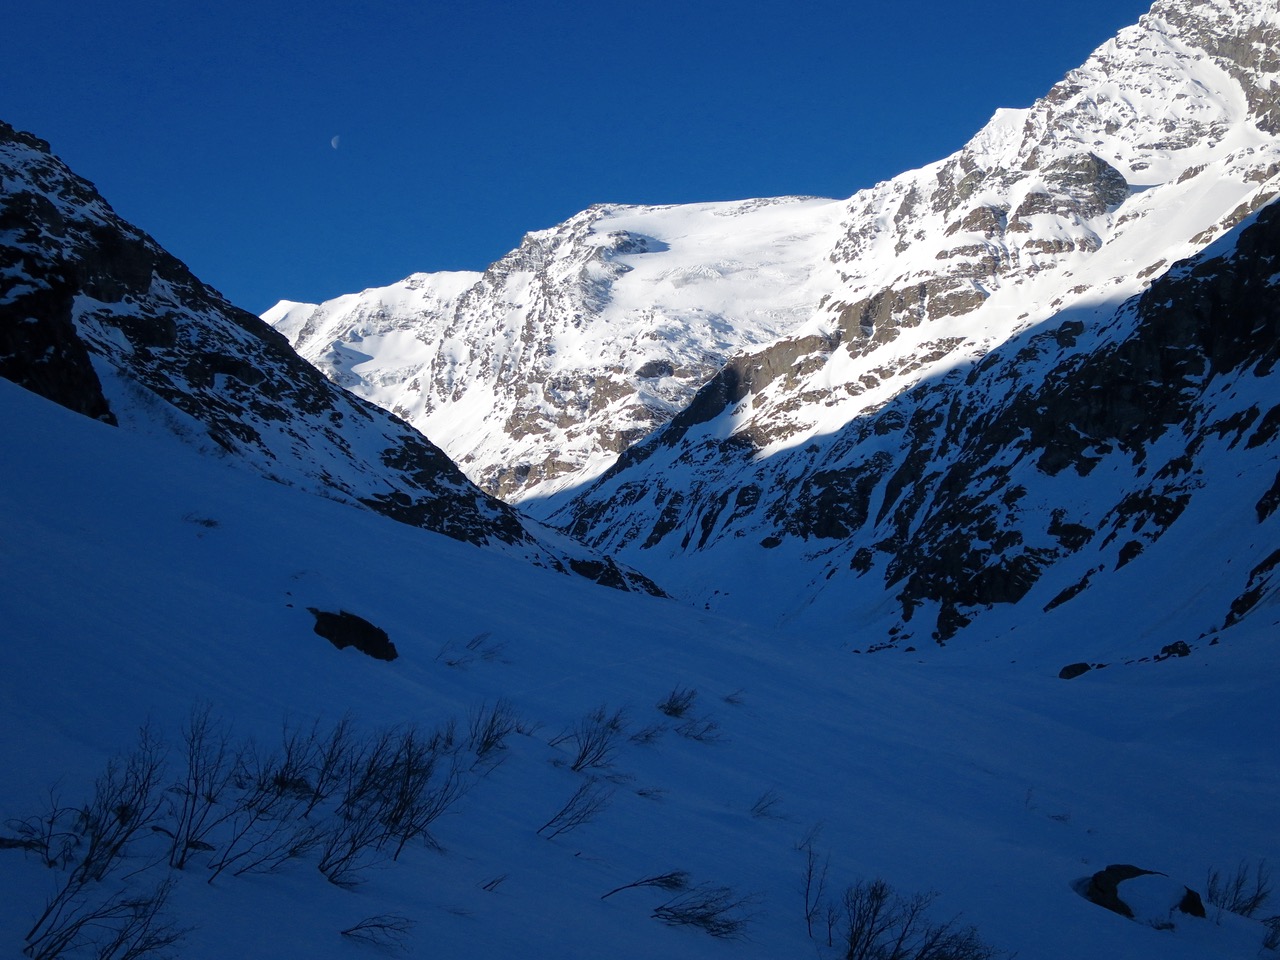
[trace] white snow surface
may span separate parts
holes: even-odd
[[[538,484],[547,493],[603,471],[625,445],[667,420],[730,355],[786,333],[811,314],[821,294],[824,263],[842,207],[829,199],[787,198],[668,206],[598,205],[553,228],[528,234],[520,248],[482,273],[416,274],[398,283],[314,305],[282,301],[262,316],[335,381],[409,420],[437,443],[481,486],[516,501]]]
[[[441,850],[412,846],[399,861],[376,864],[352,890],[326,883],[310,855],[268,874],[208,879],[203,853],[178,872],[155,865],[136,880],[173,875],[172,920],[190,930],[177,954],[185,958],[378,955],[337,933],[369,915],[397,914],[415,922],[405,953],[409,957],[642,958],[837,956],[806,936],[801,889],[806,835],[830,862],[829,895],[860,878],[882,876],[902,892],[937,891],[936,919],[962,914],[990,944],[1039,960],[1077,960],[1080,956],[1170,960],[1259,957],[1262,925],[1227,916],[1158,930],[1086,903],[1073,885],[1111,862],[1132,862],[1197,887],[1209,866],[1280,855],[1276,607],[1188,658],[1094,671],[1068,683],[1055,677],[1065,651],[1083,635],[1116,657],[1148,643],[1086,617],[1045,619],[1018,645],[999,640],[913,656],[854,657],[822,633],[780,633],[661,600],[606,590],[277,484],[197,453],[172,437],[139,435],[89,421],[0,380],[5,466],[0,505],[8,521],[0,543],[0,616],[8,640],[0,683],[0,810],[9,824],[40,811],[52,788],[63,803],[82,803],[109,758],[133,746],[138,725],[148,721],[173,745],[193,705],[206,705],[240,736],[272,743],[284,722],[332,721],[348,710],[361,729],[413,722],[429,727],[505,698],[525,725],[433,832]],[[650,744],[623,742],[605,776],[613,800],[593,821],[549,841],[536,832],[584,778],[565,767],[567,746],[548,742],[595,706],[626,707],[629,732],[665,720],[653,705],[676,687],[697,689],[696,714],[717,723],[719,740],[699,743],[669,729]],[[719,941],[694,928],[669,928],[649,916],[671,894],[643,886],[600,899],[613,888],[672,869],[751,898],[751,920],[739,941]],[[0,850],[0,932],[13,953],[61,874],[17,849]],[[401,655],[389,664],[336,648],[314,634],[307,606],[358,613],[387,630]],[[127,863],[141,867],[162,834],[131,845]],[[777,796],[767,816],[751,815],[759,799]],[[1132,590],[1159,593],[1155,578]]]
[[[1275,669],[1280,602],[1273,590],[1230,630],[1216,625],[1275,542],[1277,514],[1260,524],[1255,505],[1276,470],[1270,447],[1236,449],[1229,430],[1204,443],[1187,512],[1123,569],[1106,542],[1065,558],[1018,603],[994,605],[945,648],[926,639],[867,657],[898,613],[878,566],[839,602],[814,603],[827,568],[849,575],[852,544],[790,541],[766,551],[731,528],[755,531],[750,513],[711,529],[706,552],[625,545],[680,601],[612,591],[271,481],[229,458],[204,456],[175,429],[111,429],[0,381],[0,437],[8,454],[0,483],[0,618],[7,639],[0,691],[0,836],[9,838],[51,801],[81,805],[110,758],[130,749],[143,722],[175,745],[192,710],[206,706],[239,737],[270,745],[283,727],[351,716],[357,728],[470,721],[501,700],[521,719],[495,763],[466,768],[467,793],[401,859],[371,864],[350,890],[326,882],[311,852],[270,873],[205,881],[223,834],[179,872],[153,863],[164,834],[143,837],[126,851],[140,884],[172,876],[182,958],[355,957],[381,952],[338,934],[367,916],[394,914],[412,921],[406,956],[482,958],[839,957],[805,929],[802,843],[830,859],[826,898],[877,875],[905,894],[936,890],[935,918],[961,917],[997,948],[1034,960],[1258,960],[1264,931],[1258,922],[1219,913],[1167,923],[1170,893],[1245,860],[1280,862],[1280,678]],[[333,378],[413,420],[491,489],[544,501],[606,467],[619,447],[677,412],[704,376],[735,353],[787,337],[842,332],[843,344],[757,389],[690,433],[695,441],[768,434],[755,459],[786,479],[808,445],[820,445],[924,380],[959,379],[975,360],[1055,319],[1080,320],[1079,353],[1126,335],[1124,303],[1180,259],[1209,246],[1275,193],[1279,157],[1249,82],[1201,47],[1197,25],[1275,26],[1274,6],[1254,0],[1164,0],[1028,111],[1001,111],[961,154],[839,202],[808,199],[645,208],[598,206],[526,242],[483,274],[427,274],[323,305],[280,304],[267,317]],[[1134,483],[1133,463],[1110,450],[1088,476],[1056,475],[1022,503],[1031,531],[1064,504],[1102,540],[1109,509]],[[722,941],[650,916],[672,894],[627,883],[675,869],[746,899],[741,939]],[[14,953],[64,873],[9,845],[0,850],[0,933]],[[624,708],[627,735],[662,724],[649,743],[621,739],[608,766],[574,773],[562,733],[596,707]],[[317,637],[308,608],[356,613],[387,631],[400,657],[381,663]],[[1111,863],[1132,863],[1166,876],[1133,880],[1137,922],[1086,902],[1080,882]],[[1203,410],[1217,417],[1274,405],[1274,380],[1237,374],[1207,386]],[[591,775],[611,801],[587,823],[548,840],[538,830]],[[1099,207],[1062,171],[1092,155],[1125,180],[1124,196]],[[712,738],[690,739],[654,705],[676,689],[697,690],[693,716],[715,725]],[[922,313],[904,299],[858,340],[858,304],[934,284]],[[656,475],[671,486],[715,476],[692,453]],[[1039,612],[1100,561],[1108,573],[1070,602]],[[1149,445],[1153,473],[1186,451],[1173,434]],[[604,536],[628,533],[627,504],[617,504]],[[1177,640],[1195,641],[1186,657],[1150,658]],[[1057,673],[1075,660],[1095,668],[1068,682]],[[636,499],[633,513],[653,527],[653,504]]]

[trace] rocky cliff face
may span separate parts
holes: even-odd
[[[567,571],[573,562],[593,564],[619,584],[647,585],[591,552],[551,545],[534,536],[510,507],[478,491],[440,450],[400,419],[337,388],[292,350],[286,340],[256,317],[230,305],[142,232],[121,220],[92,187],[57,160],[44,142],[0,123],[0,374],[73,410],[129,429],[173,434],[202,449],[280,481],[458,539],[498,548]]]
[[[591,488],[538,505],[575,534],[682,582],[690,599],[752,615],[875,635],[871,643],[945,642],[974,620],[1004,605],[1030,603],[1053,612],[1133,567],[1168,565],[1168,530],[1194,541],[1226,488],[1249,506],[1217,532],[1252,574],[1214,578],[1189,639],[1222,626],[1241,595],[1257,597],[1274,541],[1273,399],[1275,215],[1267,205],[1280,189],[1268,47],[1280,17],[1268,4],[1170,1],[1112,40],[1028,111],[1003,111],[958,155],[855,196],[829,258],[839,276],[812,321],[764,349],[734,358],[664,430],[629,450]]]

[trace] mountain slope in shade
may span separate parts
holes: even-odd
[[[554,535],[536,536],[508,506],[478,491],[441,451],[403,421],[335,387],[294,353],[284,338],[254,316],[230,305],[142,232],[121,220],[87,182],[72,174],[38,138],[0,126],[0,374],[78,412],[136,431],[174,433],[204,452],[231,460],[278,481],[466,541],[507,550],[558,570],[572,567],[618,585],[652,586]]]
[[[1128,960],[1257,960],[1264,929],[1255,918],[1174,916],[1160,903],[1162,929],[1128,920],[1085,901],[1076,886],[1109,863],[1133,863],[1203,892],[1206,869],[1280,856],[1276,635],[1280,606],[1268,599],[1216,644],[1158,663],[1121,665],[1123,655],[1178,636],[1176,618],[1143,636],[1098,628],[1097,611],[1066,604],[1033,631],[909,657],[852,657],[829,635],[782,633],[634,593],[615,592],[310,495],[198,453],[172,436],[111,429],[0,381],[0,426],[10,452],[0,492],[6,534],[0,538],[0,617],[7,638],[0,690],[0,839],[15,839],[22,820],[48,810],[51,797],[70,807],[85,802],[108,761],[133,747],[143,722],[170,745],[163,785],[182,783],[182,729],[202,706],[261,758],[280,743],[283,728],[324,731],[346,714],[358,736],[387,728],[437,730],[452,717],[462,795],[395,861],[373,855],[350,890],[325,880],[313,849],[264,872],[209,877],[231,825],[210,833],[181,870],[167,867],[165,832],[151,831],[128,846],[123,870],[87,891],[92,905],[119,888],[145,893],[161,878],[174,881],[166,916],[189,933],[175,953],[187,960],[300,956],[329,960],[378,954],[338,932],[376,915],[409,921],[406,955],[546,960],[844,957],[804,915],[805,838],[828,870],[822,902],[839,909],[847,885],[879,875],[903,893],[937,890],[932,919],[960,918],[1000,951],[1043,960],[1122,957]],[[674,871],[745,899],[743,937],[726,941],[654,919],[655,909],[682,892],[630,883]],[[0,843],[0,940],[17,956],[26,933],[68,871],[47,867],[35,853]],[[316,637],[308,607],[354,612],[386,630],[401,656],[386,664]],[[604,703],[623,729],[604,765],[573,771],[572,730]],[[589,820],[549,840],[543,827],[581,786],[594,784],[608,800]],[[519,722],[484,759],[470,745],[477,721],[498,705]],[[1056,678],[1064,653],[1086,641],[1113,666],[1067,682]],[[1162,593],[1158,571],[1127,566],[1133,596]],[[691,727],[659,710],[673,692],[692,690]],[[160,826],[170,830],[182,788],[166,792]],[[323,807],[311,822],[333,826]]]

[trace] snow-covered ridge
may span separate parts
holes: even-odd
[[[928,371],[920,357],[982,351],[1075,299],[1135,292],[1167,263],[1193,252],[1280,163],[1272,132],[1277,39],[1273,10],[1258,2],[1207,4],[1162,0],[1141,22],[1108,41],[1031,109],[1003,110],[956,155],[873,187],[844,202],[789,199],[657,207],[596,206],[551,229],[536,232],[482,275],[424,275],[319,305],[279,305],[266,315],[306,357],[339,383],[404,417],[442,446],[479,485],[510,500],[541,499],[581,484],[606,468],[623,449],[673,417],[723,362],[782,337],[841,339],[872,361],[831,369],[823,381],[842,387],[873,382],[868,402],[880,402]],[[798,442],[831,420],[815,391],[798,414],[793,399],[768,412],[771,434]],[[924,324],[890,351],[881,347]],[[837,421],[857,412],[842,402]],[[1086,266],[1104,249],[1106,265]]]
[[[769,355],[787,357],[785,368],[752,378],[751,401],[736,404],[729,429],[750,436],[763,453],[799,445],[885,403],[918,381],[983,355],[1010,337],[1075,306],[1117,303],[1142,291],[1176,261],[1190,256],[1270,199],[1280,188],[1280,143],[1268,128],[1255,80],[1268,90],[1270,81],[1210,51],[1256,49],[1276,32],[1260,34],[1261,3],[1234,3],[1221,17],[1197,4],[1169,2],[1101,46],[1089,59],[1028,110],[1001,110],[957,155],[861,192],[848,201],[841,235],[829,256],[836,277],[814,317],[781,343],[734,361],[737,369],[778,367]]]
[[[630,450],[594,486],[525,506],[678,585],[688,599],[759,619],[846,633],[859,647],[943,642],[1006,605],[1028,604],[1045,613],[1095,597],[1102,582],[1123,582],[1132,567],[1160,570],[1177,583],[1177,565],[1191,555],[1219,556],[1222,575],[1187,587],[1188,644],[1223,626],[1236,599],[1275,588],[1267,561],[1274,547],[1274,370],[1259,358],[1274,350],[1274,270],[1280,149],[1245,70],[1213,51],[1258,47],[1258,4],[1214,8],[1170,2],[1108,43],[1027,112],[1001,112],[959,155],[856,195],[833,258],[841,279],[817,316],[793,336],[734,359],[667,428]],[[1255,357],[1221,363],[1225,341]]]
[[[135,432],[175,435],[202,452],[314,494],[378,512],[399,521],[616,586],[653,587],[555,533],[534,530],[508,506],[477,489],[441,451],[405,422],[333,385],[292,351],[284,338],[258,318],[233,307],[139,229],[121,220],[93,188],[50,153],[48,144],[0,124],[0,375],[81,413]]]
[[[263,316],[332,379],[405,418],[442,446],[482,487],[516,501],[535,488],[544,492],[581,481],[607,467],[619,451],[668,420],[732,354],[784,334],[809,316],[822,295],[825,257],[841,207],[833,201],[786,197],[778,200],[649,207],[600,204],[555,227],[530,233],[518,248],[481,274],[418,274],[396,284],[314,305],[281,303]]]

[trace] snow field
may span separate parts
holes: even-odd
[[[337,931],[375,913],[412,918],[409,956],[643,957],[784,956],[810,952],[799,889],[805,836],[831,861],[831,889],[880,874],[902,892],[938,890],[938,919],[961,912],[991,944],[1037,958],[1251,956],[1226,926],[1157,931],[1109,914],[1079,898],[1070,884],[1111,862],[1135,862],[1195,886],[1208,866],[1280,853],[1274,680],[1266,631],[1245,632],[1184,660],[1097,671],[1069,683],[1056,678],[1050,649],[1012,663],[986,656],[853,657],[821,633],[781,633],[663,601],[605,590],[262,480],[161,438],[137,436],[86,421],[2,382],[6,448],[24,452],[7,467],[0,503],[10,523],[0,545],[1,609],[10,639],[0,689],[4,817],[29,815],[55,783],[66,798],[81,797],[108,757],[128,747],[147,718],[172,740],[195,703],[207,703],[242,735],[270,742],[285,717],[333,719],[347,711],[365,727],[416,721],[427,727],[506,697],[532,733],[510,735],[504,757],[432,830],[445,852],[416,848],[349,891],[331,885],[304,859],[273,874],[206,883],[198,863],[181,872],[171,911],[190,931],[181,956],[364,955]],[[654,705],[678,687],[699,691],[691,713],[717,725],[710,743],[667,730],[652,744],[620,743],[612,766],[591,771],[613,798],[595,819],[550,841],[536,833],[581,782],[567,746],[547,743],[596,707],[626,708],[628,733],[667,719]],[[599,899],[612,888],[670,869],[753,898],[745,940],[726,942],[649,918],[666,893],[642,887]],[[312,633],[306,606],[355,611],[388,631],[401,657],[388,664],[336,649]],[[7,937],[16,947],[54,876],[21,852],[6,849],[0,879]],[[465,660],[468,640],[496,655]],[[752,806],[776,794],[767,816],[752,816]]]

